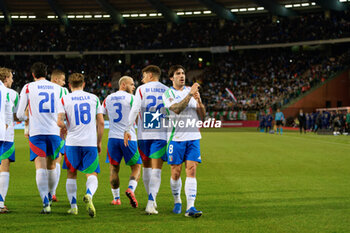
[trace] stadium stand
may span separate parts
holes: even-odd
[[[0,38],[4,38],[0,43],[0,51],[86,51],[150,49],[187,48],[196,48],[201,47],[263,44],[294,42],[300,41],[323,40],[350,37],[350,13],[346,12],[333,14],[326,18],[323,12],[304,14],[290,18],[278,18],[267,15],[238,17],[236,22],[224,21],[216,18],[202,19],[192,19],[182,24],[170,24],[162,20],[153,21],[133,22],[117,26],[109,22],[73,22],[70,27],[62,27],[59,23],[49,22],[34,23],[16,22],[9,29],[0,32]]]

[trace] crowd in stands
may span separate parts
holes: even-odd
[[[224,21],[216,18],[194,19],[188,19],[182,24],[170,24],[163,20],[130,21],[122,25],[114,25],[108,21],[71,21],[70,26],[65,28],[57,22],[38,22],[34,23],[14,22],[8,31],[3,29],[0,33],[0,51],[74,51],[127,50],[150,49],[185,48],[220,46],[225,46],[280,43],[350,37],[350,12],[331,12],[328,18],[324,12],[302,14],[291,18],[274,18],[268,14],[247,16],[238,16],[236,22]]]
[[[71,58],[64,56],[6,56],[0,57],[1,66],[12,68],[15,72],[14,89],[20,90],[28,82],[32,81],[30,66],[37,61],[42,61],[49,66],[49,70],[60,69],[68,74],[81,71],[86,77],[86,89],[103,99],[117,88],[112,82],[116,74],[134,77],[136,86],[140,85],[142,68],[150,64],[159,65],[162,70],[162,82],[170,87],[171,83],[167,76],[167,69],[174,64],[183,64],[187,71],[200,70],[188,83],[189,85],[195,81],[200,82],[202,99],[209,112],[218,112],[226,118],[246,118],[246,111],[258,111],[264,109],[276,109],[288,103],[321,82],[323,82],[350,64],[350,51],[339,47],[337,52],[322,49],[314,51],[302,51],[294,52],[290,49],[273,49],[238,51],[220,54],[181,53],[134,55],[130,55],[128,59],[121,55],[93,55]],[[22,23],[16,22],[7,30],[0,31],[0,51],[67,51],[145,49],[204,47],[219,45],[260,44],[350,37],[350,16],[349,12],[337,13],[332,12],[327,18],[323,12],[306,14],[291,18],[280,18],[273,20],[269,15],[239,16],[236,22],[228,22],[212,18],[189,20],[182,24],[168,24],[164,21],[150,22],[131,21],[124,25],[115,25],[105,22],[71,22],[70,27],[64,28],[56,23],[51,22]],[[234,93],[235,101],[228,93],[226,88]],[[207,56],[204,60],[199,60],[199,56]]]
[[[348,52],[338,57],[330,57],[304,53],[287,53],[282,50],[277,50],[269,54],[265,51],[256,52],[253,54],[239,54],[223,56],[216,66],[209,66],[203,76],[203,85],[205,101],[206,106],[214,111],[245,110],[245,111],[267,109],[272,108],[273,111],[286,104],[291,100],[307,91],[318,83],[323,82],[336,73],[344,69],[350,62],[350,53]],[[238,101],[236,103],[224,88],[230,88]]]
[[[70,59],[64,58],[55,59],[50,56],[40,58],[48,65],[49,70],[60,69],[69,74],[75,72],[82,72],[86,77],[86,90],[99,96],[102,100],[118,87],[111,84],[115,73],[132,76],[135,80],[136,86],[140,85],[141,71],[146,65],[155,64],[161,67],[162,73],[161,81],[170,87],[171,83],[167,75],[167,69],[174,64],[183,64],[188,72],[192,70],[199,70],[198,75],[194,76],[192,80],[188,80],[188,86],[197,80],[201,85],[201,96],[208,111],[253,111],[270,108],[274,110],[282,106],[319,83],[324,81],[337,72],[342,71],[349,63],[350,51],[338,56],[322,56],[317,53],[294,53],[284,49],[255,51],[241,53],[233,52],[215,56],[211,62],[198,62],[198,55],[180,54],[146,56],[147,59],[137,56],[133,58],[131,64],[127,64],[114,56],[85,56],[81,58],[74,58]],[[32,80],[30,65],[39,59],[35,57],[17,57],[13,60],[5,58],[1,63],[15,71],[15,82],[13,87],[19,91],[24,85]],[[235,102],[225,89],[226,88],[233,92],[237,102]]]

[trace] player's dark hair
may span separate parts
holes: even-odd
[[[185,68],[181,65],[174,65],[170,67],[168,72],[168,76],[169,78],[173,77],[175,72],[177,72],[175,71],[179,69],[183,69],[184,73],[185,72]]]
[[[82,86],[84,82],[84,75],[79,73],[74,73],[69,76],[68,81],[72,88],[76,88]]]
[[[159,78],[160,78],[161,74],[161,70],[158,66],[154,65],[150,65],[146,66],[146,67],[142,69],[142,74],[145,73],[151,73],[155,76]]]
[[[47,67],[44,63],[40,62],[38,62],[34,63],[31,67],[31,72],[34,74],[35,78],[39,78],[44,77],[46,78],[47,74]]]

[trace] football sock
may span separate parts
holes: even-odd
[[[47,170],[48,178],[49,195],[49,199],[53,198],[52,197],[52,195],[54,195],[56,184],[57,179],[57,175],[56,168],[52,170]]]
[[[149,186],[152,170],[152,168],[143,168],[143,181],[145,188],[147,194],[149,194]]]
[[[161,181],[161,169],[152,169],[151,180],[150,178],[149,187],[149,196],[148,200],[151,201],[155,201],[156,199],[157,193],[158,193]]]
[[[120,189],[118,188],[116,189],[111,189],[114,201],[115,200],[120,199]]]
[[[280,133],[282,136],[283,130],[283,128],[280,129]]]
[[[56,195],[56,190],[60,179],[60,175],[61,171],[60,163],[56,163],[56,172],[57,176],[56,180],[52,193],[52,195]]]
[[[181,192],[182,184],[181,177],[177,180],[173,180],[171,177],[170,182],[171,188],[174,199],[174,202],[177,203],[181,203]]]
[[[277,130],[277,135],[279,132],[279,128],[277,128],[276,132]]]
[[[36,179],[37,187],[39,191],[40,195],[44,205],[48,205],[49,203],[48,194],[49,190],[48,183],[48,174],[46,169],[43,169],[41,168],[36,170]]]
[[[0,175],[0,208],[3,208],[9,185],[9,176],[10,176],[9,172],[1,172]]]
[[[128,188],[129,188],[134,192],[135,192],[138,182],[135,180],[130,180],[129,183]]]
[[[192,207],[194,206],[195,198],[196,200],[197,188],[197,182],[196,178],[187,177],[185,183],[185,192],[187,200],[187,210]]]
[[[91,197],[93,196],[97,189],[98,185],[98,181],[97,176],[93,175],[91,175],[87,178],[86,185],[86,191],[87,189],[86,194],[92,195],[91,196]]]
[[[66,188],[67,196],[71,206],[71,208],[76,208],[77,206],[76,196],[77,190],[77,184],[76,179],[70,179],[68,178],[66,182]]]

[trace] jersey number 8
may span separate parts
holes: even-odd
[[[171,143],[169,146],[168,153],[171,154],[173,153],[173,145]]]

